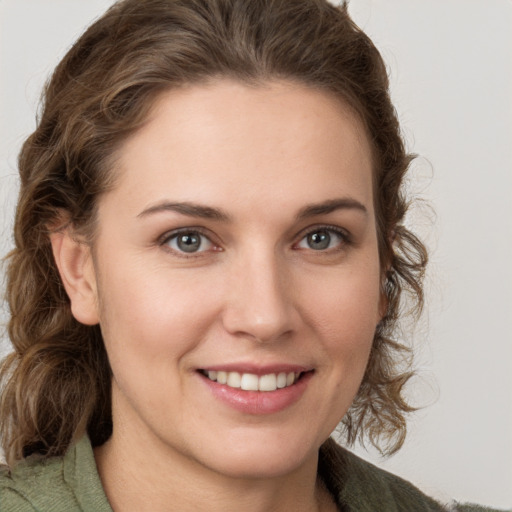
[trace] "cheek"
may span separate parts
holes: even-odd
[[[369,266],[360,271],[347,271],[342,270],[336,275],[331,275],[320,283],[311,282],[307,292],[302,295],[308,299],[302,305],[303,311],[324,335],[324,338],[334,345],[338,344],[337,340],[344,339],[344,344],[357,347],[372,339],[376,326],[380,319],[380,290],[378,269]]]
[[[216,300],[206,288],[201,279],[190,278],[188,274],[171,274],[166,269],[141,263],[136,260],[117,260],[116,264],[104,269],[100,283],[100,321],[103,334],[113,369],[117,366],[116,361],[122,361],[123,365],[139,366],[146,364],[148,368],[179,363],[181,357],[195,347],[203,335],[205,330],[215,316]],[[198,297],[202,297],[200,315],[197,306]]]
[[[325,418],[323,434],[327,436],[333,431],[349,409],[359,389],[368,362],[378,318],[379,300],[379,289],[378,274],[369,279],[358,277],[354,274],[347,274],[340,272],[336,278],[325,282],[322,290],[318,287],[311,284],[307,302],[303,302],[304,311],[307,311],[309,324],[313,326],[318,335],[318,341],[322,355],[319,373],[325,377],[322,383],[322,400],[315,402],[315,410],[310,413]]]

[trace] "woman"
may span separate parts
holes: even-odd
[[[321,1],[131,0],[118,3],[85,32],[58,67],[45,93],[45,106],[36,132],[26,141],[20,157],[21,190],[15,229],[16,243],[8,268],[9,332],[16,351],[3,362],[2,437],[9,466],[0,480],[5,510],[228,510],[240,507],[250,510],[444,510],[406,482],[366,464],[327,439],[339,423],[348,444],[365,437],[387,454],[398,450],[405,436],[405,415],[412,410],[400,394],[411,373],[399,369],[406,349],[392,340],[403,290],[410,290],[420,308],[426,253],[420,241],[401,224],[408,206],[400,188],[411,157],[406,155],[388,93],[384,65],[372,42],[351,22],[346,10]]]

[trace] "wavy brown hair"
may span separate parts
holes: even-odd
[[[15,350],[1,364],[3,388],[0,409],[0,433],[9,464],[37,451],[47,456],[63,454],[71,443],[87,432],[94,446],[103,443],[111,434],[110,369],[99,326],[85,326],[75,320],[52,255],[49,235],[64,214],[72,226],[93,239],[98,196],[115,185],[112,157],[126,138],[141,126],[160,92],[224,76],[251,85],[275,79],[293,81],[333,93],[356,112],[365,125],[374,155],[374,196],[383,287],[388,311],[377,328],[366,373],[354,403],[340,425],[348,442],[367,439],[384,452],[391,453],[402,445],[406,429],[405,414],[412,410],[403,397],[403,388],[412,373],[401,365],[408,349],[392,339],[401,313],[404,291],[408,291],[415,305],[422,308],[422,278],[426,262],[425,246],[402,224],[408,206],[401,185],[412,158],[406,153],[395,111],[388,94],[388,78],[383,60],[372,42],[350,19],[346,4],[336,7],[324,0],[126,0],[116,3],[82,35],[60,63],[45,88],[37,129],[24,143],[19,159],[21,185],[14,230],[15,248],[7,257],[7,297],[11,315],[7,330]]]

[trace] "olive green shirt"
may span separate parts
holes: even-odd
[[[103,490],[97,470],[91,444],[86,436],[80,441],[69,449],[64,457],[44,460],[36,456],[32,456],[18,464],[11,473],[5,466],[0,471],[0,512],[113,512]],[[364,461],[336,444],[333,440],[329,440],[321,447],[319,461],[319,473],[333,496],[341,512],[434,512],[448,510],[464,512],[484,512],[492,509],[468,505],[455,505],[446,508],[425,495],[409,483]]]
[[[77,444],[70,448],[64,457],[58,457],[42,460],[36,456],[32,456],[19,463],[11,473],[5,468],[0,469],[0,512],[113,512],[103,490],[97,469],[91,445],[88,438],[84,437]]]

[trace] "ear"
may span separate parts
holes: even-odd
[[[378,322],[379,324],[386,315],[387,315],[389,306],[389,298],[385,290],[388,270],[385,271],[383,271],[381,278],[380,292],[378,308]]]
[[[384,290],[381,290],[379,303],[378,310],[378,322],[379,324],[386,315],[388,311],[389,300]]]
[[[386,286],[391,272],[393,272],[392,264],[395,257],[395,241],[397,237],[396,227],[391,230],[391,231],[388,237],[389,247],[389,252],[387,255],[386,261],[381,262],[381,277],[379,305],[378,311],[379,317],[378,323],[380,323],[384,317],[388,314],[389,306],[389,298],[386,290]]]
[[[96,277],[94,269],[90,246],[84,242],[82,242],[74,236],[70,227],[66,227],[52,233],[50,237],[54,258],[62,281],[71,303],[71,310],[75,319],[83,324],[94,325],[99,323],[99,318]]]

